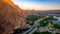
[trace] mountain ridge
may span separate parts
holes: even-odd
[[[13,33],[13,29],[21,28],[21,27],[25,26],[25,24],[26,12],[16,5],[10,0],[0,0],[0,34],[8,34]]]

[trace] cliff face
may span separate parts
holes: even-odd
[[[16,29],[24,26],[25,24],[25,19],[26,15],[23,10],[16,5],[10,0],[0,0],[0,34],[7,34],[8,33],[9,34],[13,32],[13,29]]]

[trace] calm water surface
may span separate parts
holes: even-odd
[[[60,25],[60,17],[59,17],[53,16],[59,20],[57,20],[54,22],[59,25]]]

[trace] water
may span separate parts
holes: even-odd
[[[57,20],[54,22],[59,25],[60,25],[60,17],[59,17],[53,16],[59,20]]]

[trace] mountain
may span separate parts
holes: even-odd
[[[60,14],[60,10],[44,10],[46,11],[41,11],[43,12],[53,14]]]
[[[0,0],[0,34],[9,34],[13,32],[13,29],[15,29],[25,26],[25,24],[26,12],[16,5],[10,0]]]

